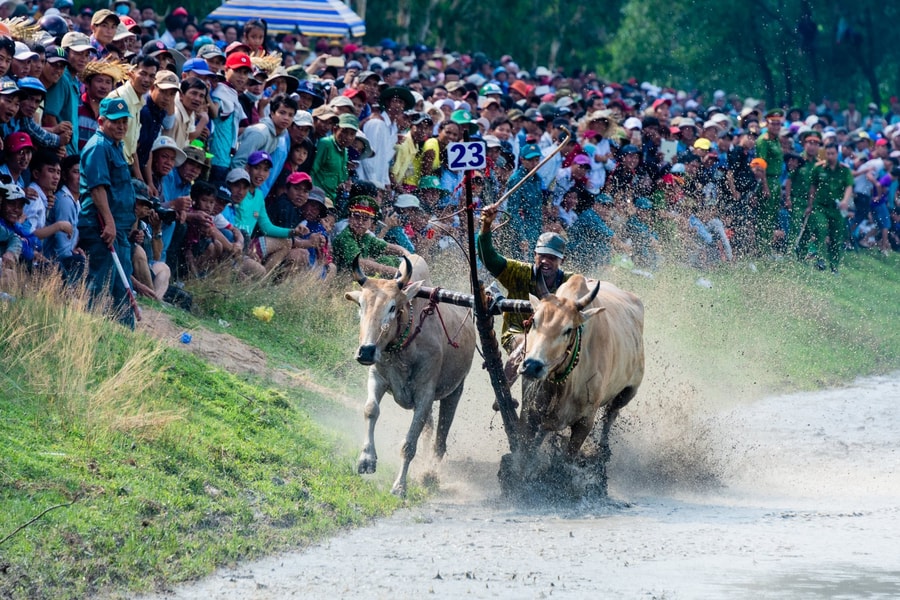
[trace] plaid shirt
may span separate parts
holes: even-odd
[[[27,133],[31,138],[33,144],[44,148],[57,149],[62,145],[59,136],[48,131],[43,128],[31,118],[18,117],[14,119],[14,125],[17,131],[21,131]]]
[[[92,108],[86,92],[81,97],[81,102],[78,109],[78,121],[77,125],[79,133],[79,152],[83,149],[88,140],[94,135],[99,126],[98,121],[98,116]]]

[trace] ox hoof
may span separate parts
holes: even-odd
[[[367,456],[361,456],[358,461],[357,465],[358,473],[361,474],[372,474],[376,472],[377,463],[377,459],[373,457]]]
[[[402,498],[406,498],[406,485],[394,484],[390,492],[395,496]]]

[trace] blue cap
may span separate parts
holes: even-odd
[[[270,166],[274,164],[271,157],[267,152],[263,151],[255,151],[249,155],[247,162],[248,165],[253,166],[257,165],[264,161],[269,162]]]
[[[100,104],[99,116],[111,120],[116,120],[121,118],[132,117],[124,100],[120,98],[104,98]]]
[[[39,92],[46,95],[46,88],[38,78],[32,77],[22,77],[17,80],[17,84],[21,92]]]
[[[609,194],[601,192],[595,196],[595,202],[605,205],[613,205],[614,203],[613,199]]]
[[[528,144],[523,146],[520,152],[520,158],[526,160],[541,157],[542,153],[538,145],[534,144]]]
[[[634,204],[636,208],[646,210],[652,209],[652,203],[650,199],[646,197],[639,197],[634,200]]]
[[[210,71],[208,63],[204,59],[198,58],[192,58],[185,62],[182,68],[182,72],[187,73],[189,72],[197,75],[210,76],[215,75],[215,72]]]
[[[628,144],[620,148],[620,154],[624,155],[631,154],[637,154],[641,152],[638,147],[632,144]]]

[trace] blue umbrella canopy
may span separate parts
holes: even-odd
[[[331,36],[342,37],[349,34],[351,38],[365,36],[365,23],[358,15],[340,0],[227,0],[207,17],[224,23],[242,24],[251,19],[262,18],[266,20],[270,32],[291,33],[300,33],[311,36]]]

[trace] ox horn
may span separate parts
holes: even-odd
[[[537,292],[537,296],[539,299],[543,299],[550,294],[543,276],[539,270],[535,275],[535,287]]]
[[[601,283],[598,281],[594,289],[576,302],[576,307],[580,312],[595,299],[599,291]]]
[[[402,290],[409,282],[412,273],[413,267],[411,262],[407,256],[403,254],[402,258],[403,258],[405,268],[398,271],[397,281],[398,287]]]
[[[361,286],[365,285],[367,278],[360,266],[359,260],[360,258],[360,254],[357,254],[354,258],[352,262],[352,273],[355,281]]]

